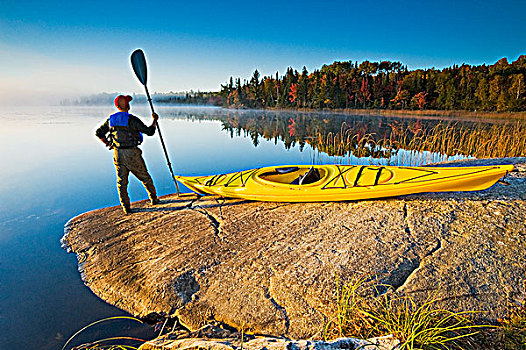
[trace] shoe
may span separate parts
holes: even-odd
[[[124,214],[130,214],[132,213],[132,209],[130,207],[124,206],[122,207]]]
[[[151,205],[155,205],[160,204],[160,201],[157,197],[150,200]]]

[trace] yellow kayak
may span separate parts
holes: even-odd
[[[289,202],[312,202],[358,200],[405,195],[409,194],[427,192],[468,191],[482,190],[490,187],[513,169],[513,165],[505,165],[466,167],[407,167],[385,166],[335,165],[299,165],[295,166],[280,166],[266,167],[225,174],[205,176],[177,176],[176,179],[190,189],[201,194],[211,194],[228,197],[262,201]]]

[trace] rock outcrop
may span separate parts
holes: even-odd
[[[503,315],[508,305],[525,297],[524,285],[526,276],[526,158],[502,160],[469,161],[473,164],[513,162],[518,170],[507,177],[508,185],[498,184],[487,190],[478,192],[440,193],[421,194],[389,199],[353,202],[311,203],[268,203],[188,195],[163,197],[160,206],[150,207],[145,201],[134,203],[137,213],[123,215],[119,207],[106,208],[79,215],[67,224],[64,242],[77,256],[84,283],[103,299],[137,316],[159,313],[176,316],[191,329],[197,329],[211,320],[256,333],[301,338],[318,337],[332,311],[336,274],[344,279],[357,274],[373,274],[381,282],[422,299],[434,292],[443,307],[453,310],[479,310],[484,317],[495,318]]]

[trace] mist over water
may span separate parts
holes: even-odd
[[[86,211],[118,204],[112,155],[94,135],[96,129],[114,110],[110,107],[14,107],[0,109],[0,145],[3,167],[0,175],[0,349],[58,349],[75,332],[89,323],[110,316],[126,314],[96,298],[80,279],[75,256],[67,253],[60,246],[64,225],[69,219]],[[384,149],[377,147],[380,133],[387,135],[401,125],[414,128],[415,121],[402,121],[395,118],[361,117],[284,112],[234,111],[217,108],[157,107],[161,128],[175,173],[183,175],[198,175],[222,173],[264,166],[294,164],[373,164],[426,163],[466,157],[469,155],[447,155],[432,151],[417,152],[400,148]],[[175,192],[158,137],[146,137],[141,149],[159,194],[163,195]],[[108,336],[138,334],[154,335],[150,328],[121,323],[111,327],[99,328],[79,338],[78,342],[98,339]],[[129,192],[132,202],[147,198],[144,188],[134,177],[130,176]],[[150,112],[146,106],[132,106],[131,112],[150,125]],[[349,136],[350,144],[335,142],[336,134]],[[354,132],[362,136],[361,142],[355,142]],[[365,141],[363,137],[375,134]]]

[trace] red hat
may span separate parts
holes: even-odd
[[[119,108],[119,101],[120,99],[124,99],[128,102],[130,102],[132,99],[132,97],[128,95],[120,95],[116,97],[114,101],[116,107]]]

